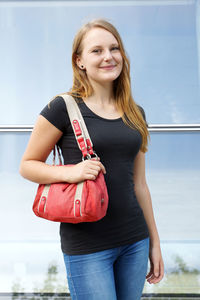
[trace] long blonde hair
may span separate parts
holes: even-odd
[[[78,55],[80,56],[83,50],[82,46],[82,42],[87,32],[93,28],[101,28],[106,30],[113,34],[119,44],[119,48],[123,59],[123,65],[122,70],[118,78],[114,81],[113,88],[114,96],[118,110],[122,113],[122,121],[130,127],[139,131],[142,137],[141,151],[146,153],[148,143],[149,135],[146,123],[144,119],[140,109],[133,99],[131,92],[130,67],[130,63],[128,59],[120,36],[118,32],[114,26],[109,22],[104,19],[96,19],[89,22],[82,26],[75,36],[72,49],[72,57],[73,79],[73,86],[67,94],[78,97],[83,98],[83,97],[87,98],[93,94],[93,89],[87,77],[85,70],[81,70],[77,65],[76,61]]]

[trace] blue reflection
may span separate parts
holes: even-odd
[[[71,48],[74,35],[83,22],[98,17],[108,18],[118,29],[122,37],[131,61],[131,72],[134,99],[145,108],[149,123],[196,123],[200,122],[199,80],[198,76],[199,70],[198,62],[199,44],[198,36],[199,12],[199,1],[161,1],[133,1],[128,3],[123,1],[95,1],[91,2],[83,1],[43,2],[38,1],[37,3],[26,1],[22,3],[17,1],[12,4],[0,5],[1,24],[0,29],[1,42],[0,55],[0,81],[2,85],[0,92],[2,110],[10,112],[0,116],[0,124],[30,124],[35,122],[36,117],[44,106],[54,95],[68,90],[72,84],[71,57]]]

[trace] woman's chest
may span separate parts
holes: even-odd
[[[104,121],[100,119],[90,118],[85,118],[86,125],[94,146],[94,150],[98,153],[102,154],[120,156],[120,157],[124,156],[133,158],[136,155],[140,148],[142,141],[140,133],[136,130],[132,129],[124,123],[121,119],[113,121]]]

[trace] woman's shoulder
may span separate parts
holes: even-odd
[[[142,106],[137,104],[137,106],[139,109],[143,117],[143,118],[147,125],[148,127],[148,124],[146,118],[146,114]]]
[[[49,101],[48,106],[50,109],[50,106],[54,106],[51,108],[58,108],[56,107],[64,108],[64,106],[66,110],[66,106],[65,101],[67,98],[67,96],[70,96],[75,100],[77,104],[79,103],[83,103],[83,99],[75,95],[71,95],[70,93],[62,93],[64,94],[60,94],[55,96]]]
[[[138,104],[137,105],[137,106],[142,114],[144,116],[142,117],[146,119],[146,115],[144,110],[142,106]]]
[[[61,95],[57,95],[55,96],[49,101],[47,107],[48,105],[49,110],[50,109],[62,108],[65,107],[65,103],[63,97]]]
[[[40,115],[42,115],[44,117],[57,128],[64,132],[66,130],[66,126],[67,126],[69,122],[69,118],[64,100],[62,96],[58,95],[57,95],[49,101],[49,103],[44,107],[40,113]]]

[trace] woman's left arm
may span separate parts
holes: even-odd
[[[161,252],[159,235],[157,230],[156,223],[154,217],[152,204],[151,197],[146,181],[145,170],[145,154],[142,152],[140,150],[135,159],[134,164],[133,175],[134,187],[137,199],[141,208],[142,208],[145,219],[148,227],[150,238],[150,249],[149,253],[150,265],[150,270],[146,277],[149,283],[158,283],[163,278],[164,274],[164,265]]]

